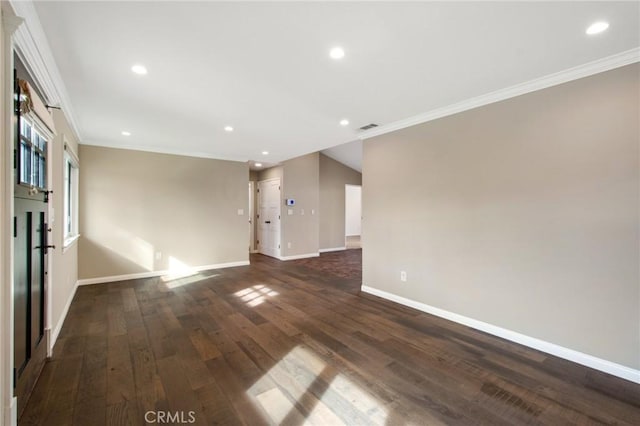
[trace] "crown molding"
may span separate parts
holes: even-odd
[[[48,104],[61,107],[69,123],[79,139],[82,139],[82,131],[75,117],[69,95],[54,58],[34,5],[32,1],[10,0],[10,4],[17,16],[24,19],[24,23],[18,27],[13,36],[14,44],[17,53],[28,68],[45,96]]]
[[[93,140],[85,140],[79,145],[115,149],[128,150],[146,152],[161,154],[181,156],[210,159],[225,161],[247,163],[250,159],[243,157],[236,157],[220,156],[205,152],[181,150],[180,149],[164,148],[143,145],[127,144],[118,144]]]
[[[472,98],[385,125],[360,133],[357,138],[364,140],[409,127],[476,108],[561,84],[638,62],[640,62],[640,47],[606,57],[555,73]]]

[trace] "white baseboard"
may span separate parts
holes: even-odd
[[[339,247],[329,248],[319,249],[319,253],[333,252],[337,251],[341,251],[346,250],[346,247],[342,246],[344,247]]]
[[[46,357],[51,358],[53,354],[52,333],[52,332],[51,328],[45,328],[44,333],[44,340],[46,345],[47,351]],[[77,286],[77,280],[75,285]],[[66,313],[65,316],[66,318]]]
[[[17,410],[17,397],[12,397],[9,404],[5,409],[5,417],[3,420],[3,424],[7,426],[17,426],[18,415]]]
[[[301,259],[308,258],[317,257],[319,256],[319,252],[314,252],[316,253],[310,253],[297,255],[287,256],[278,256],[277,258],[280,260],[284,261]]]
[[[589,367],[640,384],[640,371],[609,361],[552,343],[528,336],[500,327],[451,312],[396,295],[382,290],[363,285],[361,291],[446,319],[491,334],[516,343]]]
[[[103,283],[114,282],[135,279],[155,277],[172,274],[176,272],[169,270],[161,270],[159,271],[153,271],[138,273],[101,277],[82,279],[78,280],[78,285],[89,285]],[[191,268],[193,271],[197,272],[207,270],[227,268],[232,267],[245,266],[250,264],[249,260],[243,260],[245,261],[240,261],[216,264],[199,266]]]
[[[259,251],[257,250],[250,250],[250,253],[253,254],[259,253]]]
[[[62,313],[55,327],[51,333],[50,338],[49,347],[47,348],[47,352],[48,356],[51,356],[54,347],[62,327],[73,299],[76,293],[80,281],[76,281],[63,309]]]

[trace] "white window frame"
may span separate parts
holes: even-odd
[[[33,187],[41,190],[45,190],[50,187],[48,172],[48,165],[51,160],[49,153],[49,146],[53,140],[52,134],[42,122],[36,114],[29,112],[20,117],[21,123],[19,131],[20,133],[20,145],[15,148],[21,150],[22,137],[22,126],[27,122],[31,130],[30,137],[26,139],[31,143],[35,145],[36,136],[43,140],[45,145],[43,150],[44,158],[43,168],[38,173],[42,178],[43,185],[34,181],[35,173],[34,167],[35,165],[34,161],[35,157],[31,154],[29,159],[31,171],[28,181],[23,181],[22,176],[16,176],[16,178],[19,184]],[[21,153],[19,160],[20,160],[20,174],[22,175],[24,164],[22,164],[24,160]]]
[[[63,182],[64,189],[63,208],[63,240],[65,249],[72,245],[79,237],[78,212],[79,184],[79,162],[77,158],[69,148],[65,141],[65,146],[63,160],[64,171]]]

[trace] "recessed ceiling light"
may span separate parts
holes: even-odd
[[[344,57],[345,56],[345,52],[343,48],[341,47],[335,47],[331,49],[329,54],[332,59],[340,59]]]
[[[255,163],[253,164],[257,167],[262,167],[262,163]]]
[[[146,75],[148,72],[146,67],[142,65],[138,64],[131,66],[131,71],[139,75]]]
[[[223,129],[227,132],[233,132],[234,128],[231,126],[227,126]]]
[[[609,25],[609,23],[604,21],[599,21],[594,23],[587,28],[585,32],[589,35],[593,35],[598,34],[608,29]]]
[[[267,151],[262,151],[262,155],[267,155],[270,153]]]
[[[349,123],[350,122],[346,119],[342,119],[340,122],[340,125],[343,126],[347,126]]]
[[[123,131],[120,133],[124,136],[131,136],[131,133],[128,131]]]

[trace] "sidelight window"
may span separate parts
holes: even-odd
[[[78,162],[65,145],[64,160],[64,168],[65,172],[64,177],[64,238],[65,246],[69,245],[78,237],[78,174],[79,176]]]

